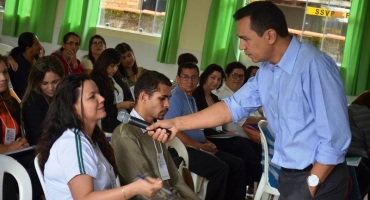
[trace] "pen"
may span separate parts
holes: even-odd
[[[165,188],[162,188],[161,190],[170,196],[174,195],[173,194],[171,191]],[[150,183],[151,183],[145,176],[138,174],[137,173],[137,177]]]

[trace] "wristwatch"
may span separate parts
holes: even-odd
[[[318,176],[314,174],[310,174],[307,179],[308,185],[311,187],[318,187],[320,183],[320,180]]]

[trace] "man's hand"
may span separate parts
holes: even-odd
[[[311,196],[312,197],[314,197],[316,195],[317,187],[312,187],[308,186]]]
[[[167,119],[165,120],[160,120],[146,128],[148,131],[148,135],[157,140],[163,143],[170,141],[174,138],[179,131],[177,127],[175,126],[174,119]],[[166,133],[167,130],[171,131],[171,135],[168,137]]]
[[[202,145],[201,149],[205,151],[207,151],[213,154],[215,154],[219,151],[218,150],[215,144],[214,144],[208,140],[205,140],[207,141],[203,144]]]

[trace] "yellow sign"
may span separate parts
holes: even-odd
[[[349,17],[349,13],[345,12],[338,11],[334,10],[332,10],[321,8],[311,7],[307,7],[307,9],[306,14],[311,15],[327,17],[336,18],[347,18]]]

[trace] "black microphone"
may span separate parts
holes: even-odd
[[[138,118],[132,116],[126,112],[121,112],[123,111],[119,112],[117,118],[120,122],[124,123],[128,123],[135,126],[140,128],[145,129],[149,126],[151,125],[151,124],[145,121]],[[166,131],[166,135],[168,135],[168,138],[171,134],[171,131],[167,130]]]

